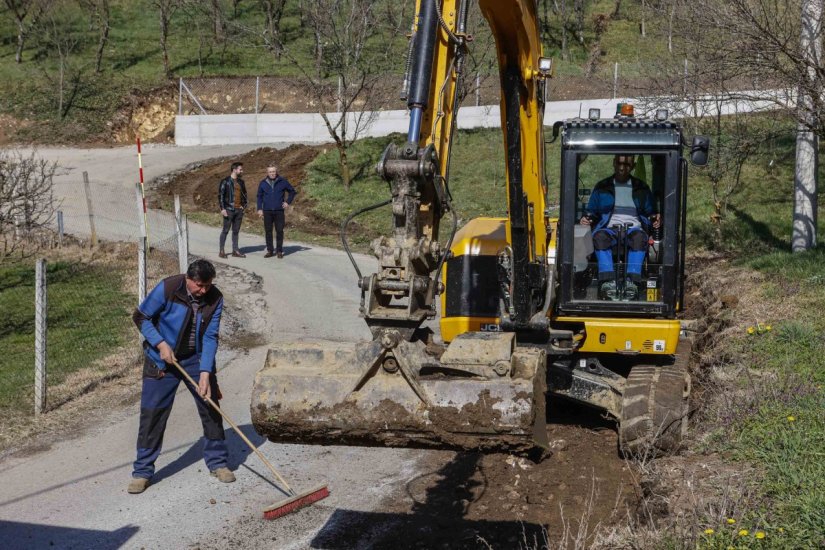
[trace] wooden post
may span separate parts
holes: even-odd
[[[188,267],[188,260],[185,242],[184,225],[185,222],[181,210],[180,198],[178,194],[174,194],[175,227],[179,265],[179,273],[185,273]]]
[[[58,210],[57,213],[58,237],[58,246],[62,248],[62,242],[64,234],[64,225],[63,214],[62,210]]]
[[[256,77],[255,99],[255,114],[259,114],[259,98],[260,80],[260,76]]]
[[[91,238],[90,242],[92,247],[96,247],[98,243],[94,219],[93,204],[90,187],[90,184],[88,176],[88,172],[84,171],[83,176],[84,187],[86,198],[90,227]]]
[[[476,106],[480,106],[481,102],[480,78],[480,74],[476,73],[475,84],[475,102]]]
[[[47,297],[46,274],[46,259],[39,259],[36,263],[35,313],[35,397],[34,408],[35,416],[45,412],[47,393],[47,374],[46,370],[47,346]]]
[[[189,236],[188,227],[188,217],[185,213],[182,216],[182,228],[183,232],[182,245],[182,273],[184,273],[188,270],[189,245],[188,234]]]
[[[614,69],[613,90],[613,99],[616,99],[617,95],[618,87],[618,62],[617,62],[615,63],[614,64]]]

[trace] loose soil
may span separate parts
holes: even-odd
[[[314,542],[325,548],[360,548],[367,540],[369,548],[557,548],[574,547],[576,538],[589,547],[598,529],[625,518],[627,511],[634,509],[637,500],[629,464],[618,455],[615,424],[589,409],[560,401],[550,403],[548,435],[553,450],[551,456],[537,463],[526,458],[505,454],[447,453],[428,453],[422,465],[425,473],[408,481],[402,492],[384,500],[379,507],[380,513],[348,513],[338,519],[332,528],[325,529]]]

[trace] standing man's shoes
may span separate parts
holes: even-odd
[[[222,258],[227,258],[227,256],[225,252],[224,251],[220,251],[219,253],[219,257]]]
[[[283,252],[278,252],[276,257],[280,259],[284,257]]]
[[[225,467],[220,467],[210,472],[212,476],[217,478],[220,482],[225,483],[231,483],[236,481],[236,478],[232,471]]]
[[[130,482],[126,491],[130,494],[139,494],[145,491],[149,484],[149,479],[137,477],[133,477]]]
[[[232,254],[233,257],[244,258],[247,256],[239,251],[233,251]]]
[[[275,253],[270,251],[267,251],[264,256],[264,258],[269,258],[275,256]]]

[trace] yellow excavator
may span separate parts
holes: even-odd
[[[596,112],[552,126],[554,139],[561,137],[562,156],[558,206],[548,207],[545,168],[544,104],[553,63],[543,55],[535,0],[478,0],[496,43],[501,89],[501,120],[506,158],[507,218],[474,218],[459,230],[450,192],[450,156],[469,37],[466,32],[468,0],[418,0],[404,86],[410,115],[406,143],[388,145],[376,167],[389,184],[391,198],[353,214],[342,223],[342,241],[348,254],[347,228],[354,217],[375,207],[390,206],[393,232],[371,243],[379,264],[378,272],[364,275],[350,253],[361,294],[360,312],[371,332],[373,340],[355,343],[308,341],[271,349],[254,382],[251,409],[255,430],[276,442],[449,448],[494,451],[528,452],[547,446],[545,401],[556,396],[584,403],[610,413],[618,421],[620,448],[628,454],[677,448],[686,427],[690,380],[685,364],[689,349],[676,316],[684,303],[685,218],[687,171],[682,130],[663,110],[646,119],[625,109],[609,119]],[[613,247],[615,285],[607,296],[601,289],[604,281],[593,246],[592,226],[584,222],[595,182],[611,171],[611,161],[619,154],[636,158],[636,173],[645,181],[661,224],[649,233],[642,269],[632,284],[627,283],[627,251],[618,237]],[[689,147],[692,162],[706,163],[709,141],[698,135]],[[439,316],[439,297],[441,342],[422,324]],[[452,222],[445,243],[440,236],[441,220]]]

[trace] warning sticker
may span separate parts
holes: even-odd
[[[654,340],[654,351],[659,352],[664,352],[666,347],[666,341],[664,340]]]

